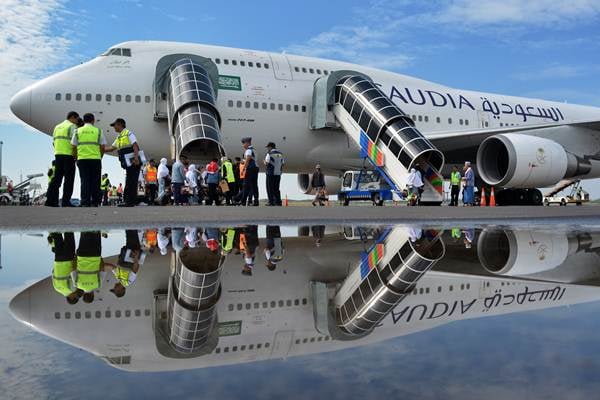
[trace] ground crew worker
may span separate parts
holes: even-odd
[[[48,181],[48,188],[49,188],[53,178],[54,178],[56,171],[56,163],[54,159],[50,168],[49,168],[47,173]]]
[[[138,180],[140,173],[141,165],[139,155],[139,148],[136,137],[131,130],[126,129],[126,121],[122,118],[117,118],[114,122],[110,124],[118,135],[112,145],[107,147],[106,152],[117,150],[121,166],[126,172],[126,177],[124,193],[124,203],[118,206],[127,207],[132,207],[137,205],[137,196]],[[133,153],[133,157],[129,159],[132,156],[127,156]]]
[[[234,168],[231,160],[226,157],[222,158],[221,174],[221,178],[227,182],[229,190],[225,193],[226,201],[226,205],[232,205],[232,200],[237,191],[236,188],[236,181],[234,172]]]
[[[86,113],[83,118],[84,126],[76,129],[72,139],[71,144],[76,147],[77,166],[78,166],[81,184],[81,197],[80,201],[82,207],[98,207],[100,202],[101,160],[105,149],[106,141],[104,135],[101,130],[94,125],[95,119],[94,115],[90,113]]]
[[[70,200],[72,195],[75,175],[75,149],[71,142],[74,135],[79,117],[78,112],[72,111],[67,114],[66,120],[55,126],[53,133],[53,143],[55,158],[54,162],[55,170],[53,178],[49,183],[45,205],[51,207],[59,207],[59,190],[62,184],[63,189],[61,205],[64,207],[72,207]]]
[[[450,206],[458,206],[458,199],[460,191],[461,175],[456,166],[453,166],[450,178],[451,182],[451,197]]]
[[[276,269],[277,264],[283,260],[284,253],[284,249],[280,228],[279,226],[274,226],[266,225],[266,245],[264,250],[265,258],[265,265],[268,270],[272,271]]]
[[[144,177],[146,185],[147,197],[148,195],[147,202],[150,205],[154,205],[157,197],[158,191],[158,171],[154,160],[151,159],[145,169],[144,173]]]
[[[282,170],[285,161],[281,152],[276,149],[275,143],[269,142],[266,147],[267,149],[267,153],[265,157],[264,164],[266,167],[266,184],[268,199],[268,206],[281,206],[282,204],[280,189],[280,185]]]
[[[158,244],[158,230],[156,229],[147,229],[144,235],[144,239],[145,247],[152,253],[157,246]]]
[[[126,244],[122,247],[119,255],[117,267],[112,270],[113,275],[117,281],[114,286],[110,291],[117,297],[121,297],[125,295],[127,286],[128,287],[135,282],[140,265],[141,251],[141,247],[139,239],[139,234],[137,230],[126,230]]]
[[[77,263],[76,270],[74,274],[76,287],[84,292],[83,297],[84,302],[91,303],[94,299],[94,290],[99,289],[105,276],[105,265],[112,265],[105,263],[101,256],[101,232],[95,231],[93,232],[82,232],[80,238],[79,245],[77,251]]]
[[[248,204],[246,205],[258,206],[259,204],[258,178],[259,168],[256,162],[256,155],[253,147],[251,143],[252,139],[251,137],[246,137],[242,139],[242,143],[244,150],[245,171],[244,186],[242,198],[242,205]]]
[[[247,205],[243,197],[243,192],[244,194],[243,188],[245,183],[246,173],[246,167],[245,162],[238,157],[236,157],[238,169],[238,174],[239,178],[237,181],[237,185],[238,193],[236,197],[236,204]]]
[[[102,205],[107,207],[108,203],[108,199],[109,189],[111,186],[110,181],[107,174],[106,173],[102,175],[101,181],[100,188],[102,195]]]
[[[236,237],[236,233],[235,229],[231,228],[227,228],[226,232],[221,231],[220,246],[221,244],[222,254],[225,255],[231,253],[234,247],[235,237]]]
[[[76,304],[83,294],[82,290],[75,287],[72,277],[72,272],[76,270],[76,260],[74,232],[68,232],[64,233],[64,238],[61,233],[54,232],[49,235],[48,240],[51,245],[54,256],[54,261],[52,275],[52,281],[55,291],[64,296],[69,304]]]

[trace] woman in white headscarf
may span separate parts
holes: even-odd
[[[407,186],[410,194],[416,196],[418,200],[419,193],[419,189],[425,185],[422,180],[421,173],[414,168],[411,168],[408,176],[407,177]]]
[[[159,185],[159,191],[158,195],[159,203],[161,202],[163,197],[165,193],[166,181],[169,177],[169,171],[167,165],[167,158],[161,158],[159,166],[157,172],[158,181]]]
[[[195,164],[191,164],[188,169],[186,173],[186,181],[190,191],[191,199],[192,204],[198,204],[198,172]]]

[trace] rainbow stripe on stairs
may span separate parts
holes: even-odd
[[[376,244],[371,250],[362,260],[360,268],[361,279],[364,279],[375,267],[378,263],[384,256],[384,244]]]
[[[360,132],[360,139],[361,155],[364,157],[368,157],[376,166],[380,167],[384,166],[384,154],[378,148],[370,139],[362,129]]]

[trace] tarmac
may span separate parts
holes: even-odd
[[[441,227],[456,226],[511,225],[511,226],[552,225],[570,226],[574,229],[581,225],[600,225],[600,206],[585,205],[580,207],[574,206],[526,207],[450,207],[446,206],[426,207],[387,206],[383,207],[352,206],[312,207],[299,206],[281,207],[228,207],[224,206],[154,207],[141,206],[133,208],[104,207],[96,208],[76,208],[66,209],[35,206],[27,207],[12,206],[0,207],[0,231],[80,230],[85,229],[150,228],[192,226],[236,226],[249,224],[300,225],[364,225],[387,224],[416,224]]]

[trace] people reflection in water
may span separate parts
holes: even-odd
[[[231,253],[235,249],[239,250],[239,231],[233,228],[221,228],[219,234],[220,232],[220,242],[222,255],[227,255]]]
[[[202,234],[201,237],[204,244],[209,250],[215,253],[219,251],[220,247],[220,243],[219,238],[220,234],[218,228],[206,228]]]
[[[83,291],[83,301],[87,303],[93,302],[94,298],[94,290],[100,289],[101,283],[105,277],[105,266],[109,266],[114,267],[114,265],[107,263],[102,259],[101,252],[101,234],[98,230],[94,232],[82,232],[80,236],[79,245],[77,251],[77,262],[76,269],[73,274],[76,288]]]
[[[158,231],[157,244],[161,255],[165,256],[168,252],[168,247],[170,240],[170,231],[167,229],[161,229]]]
[[[116,281],[113,288],[109,290],[117,297],[122,297],[126,294],[126,289],[135,282],[140,266],[140,262],[142,255],[139,233],[137,230],[125,230],[126,240],[125,246],[121,248],[116,268],[112,268],[112,273]]]
[[[251,225],[242,228],[240,235],[240,250],[243,256],[244,263],[242,267],[242,274],[245,275],[251,276],[254,267],[256,250],[259,244],[258,235],[258,225]]]
[[[143,243],[145,248],[149,254],[153,254],[155,249],[158,247],[158,230],[156,229],[146,229],[144,234]]]
[[[314,239],[315,239],[315,245],[316,247],[320,247],[325,234],[325,225],[316,225],[311,227],[311,231]]]
[[[281,235],[280,227],[276,226],[266,225],[266,245],[264,250],[265,258],[265,265],[270,271],[274,271],[276,268],[278,263],[283,260],[284,249],[282,240]]]
[[[463,229],[462,233],[464,234],[464,238],[463,242],[466,249],[471,249],[472,247],[472,241],[473,243],[475,233],[474,228],[465,228],[467,229]]]
[[[55,232],[49,234],[48,241],[54,254],[54,261],[52,275],[52,282],[55,291],[64,296],[69,304],[76,304],[84,293],[83,290],[77,288],[74,284],[72,274],[76,270],[77,260],[75,252],[75,240],[73,232],[66,232],[63,234]]]

